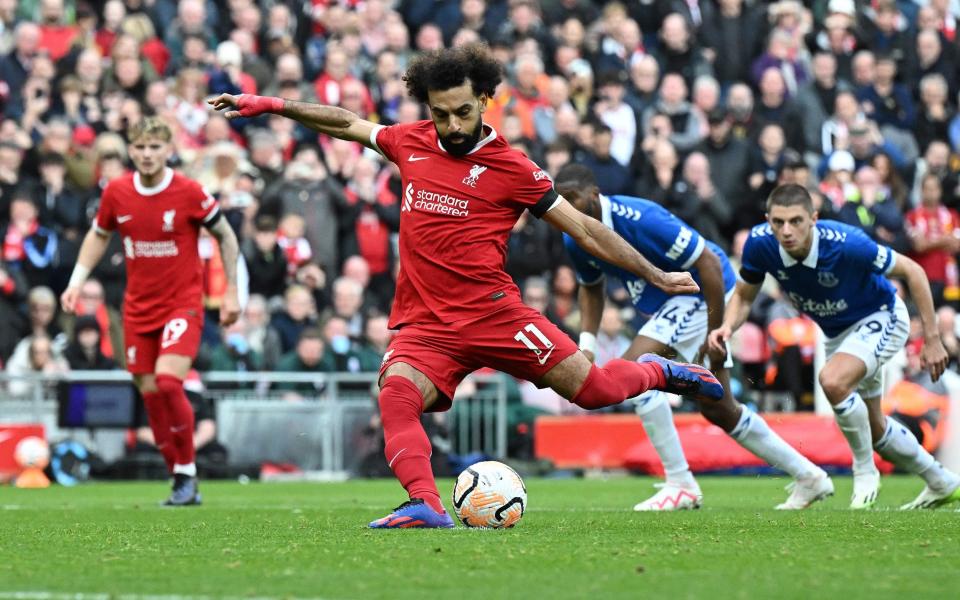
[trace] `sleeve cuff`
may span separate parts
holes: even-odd
[[[389,159],[379,146],[376,140],[378,135],[380,131],[386,128],[385,126],[381,125],[376,125],[371,131],[369,140],[372,148],[385,157]]]
[[[740,276],[742,280],[750,284],[757,285],[763,283],[765,277],[765,273],[755,271],[742,267],[740,270]]]
[[[702,254],[705,247],[705,242],[704,237],[700,236],[696,245],[691,255],[687,260],[681,267],[684,270],[689,270],[695,262],[699,259]]]
[[[560,202],[560,197],[552,186],[536,203],[536,204],[529,208],[531,213],[538,218],[542,218],[546,213],[553,208]]]

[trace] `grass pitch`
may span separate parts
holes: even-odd
[[[879,509],[858,514],[844,510],[852,486],[849,478],[836,478],[837,496],[802,513],[779,513],[770,508],[785,498],[782,478],[701,478],[706,504],[700,511],[660,514],[631,512],[632,505],[652,493],[651,479],[571,480],[528,479],[529,511],[514,530],[370,531],[364,525],[401,502],[403,494],[394,481],[359,481],[340,484],[269,484],[203,483],[204,507],[162,510],[156,504],[168,491],[163,483],[91,484],[71,489],[23,490],[0,488],[0,598],[79,600],[150,596],[312,598],[636,598],[957,598],[960,590],[960,514],[951,509],[906,513],[892,510],[915,496],[922,486],[918,478],[885,477]],[[441,490],[448,495],[452,481],[442,481]]]

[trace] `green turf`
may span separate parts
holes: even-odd
[[[836,478],[837,496],[803,513],[780,513],[770,509],[785,497],[782,478],[700,478],[706,498],[703,510],[668,514],[635,514],[629,508],[652,491],[650,479],[572,480],[528,480],[529,511],[514,530],[369,531],[365,523],[384,514],[403,497],[393,481],[362,481],[339,484],[269,484],[203,483],[205,506],[191,509],[160,509],[155,502],[167,492],[163,483],[93,484],[71,489],[21,490],[0,487],[0,598],[27,597],[18,592],[114,594],[355,598],[653,598],[956,598],[960,593],[960,514],[950,509],[907,513],[890,510],[911,499],[922,487],[916,478],[885,478],[879,510],[859,514],[843,510],[852,485],[848,478]],[[452,482],[440,483],[445,494]]]

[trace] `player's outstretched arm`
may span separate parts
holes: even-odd
[[[595,358],[597,345],[596,340],[596,335],[599,328],[605,301],[603,279],[591,284],[580,284],[578,294],[578,302],[581,314],[581,332],[579,340],[579,348],[592,362]]]
[[[64,311],[68,313],[74,312],[79,294],[80,287],[88,277],[90,273],[99,262],[106,251],[110,237],[110,232],[102,233],[92,227],[88,231],[84,238],[79,251],[78,258],[65,291],[61,294],[61,304]]]
[[[690,294],[699,292],[699,287],[688,273],[664,272],[652,264],[634,248],[616,233],[598,221],[578,211],[567,201],[561,197],[556,205],[545,213],[543,219],[572,237],[580,247],[592,255],[641,277],[657,287],[671,294]]]
[[[220,322],[222,326],[227,326],[233,323],[239,318],[240,310],[238,294],[237,269],[239,250],[238,240],[228,222],[225,218],[220,217],[210,226],[209,231],[217,240],[220,250],[227,284],[227,288],[220,309]]]
[[[949,357],[940,337],[929,281],[923,269],[913,260],[896,252],[894,264],[888,273],[890,276],[904,279],[920,315],[924,337],[924,343],[921,353],[921,361],[930,374],[933,381],[937,381],[944,371],[949,361]]]
[[[222,94],[207,101],[215,110],[222,111],[227,119],[234,119],[244,117],[254,117],[267,113],[277,114],[294,120],[316,131],[342,139],[358,142],[372,148],[371,134],[377,125],[360,118],[354,113],[339,107],[288,100],[280,98],[244,94],[238,95]]]
[[[752,284],[739,280],[730,301],[726,306],[722,323],[717,329],[711,329],[708,335],[708,351],[726,355],[726,344],[729,340],[733,332],[737,330],[747,319],[753,302],[761,289],[761,284]]]

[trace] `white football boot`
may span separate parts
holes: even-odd
[[[802,510],[816,502],[824,499],[834,494],[834,486],[832,481],[825,471],[819,470],[815,473],[809,476],[798,478],[787,485],[786,489],[791,492],[786,501],[776,506],[776,510]]]
[[[931,488],[928,484],[915,500],[902,506],[900,510],[909,510],[930,508],[934,508],[956,502],[960,502],[960,477],[955,475],[941,488]]]
[[[702,502],[703,495],[698,485],[688,486],[682,486],[671,483],[659,483],[654,485],[660,490],[648,499],[635,505],[633,509],[640,512],[651,511],[669,511],[699,509]]]
[[[854,473],[854,480],[853,491],[849,508],[852,510],[862,510],[872,508],[877,500],[881,485],[880,480],[880,474],[878,470],[861,473]]]

